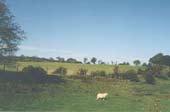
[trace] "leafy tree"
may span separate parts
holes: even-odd
[[[92,64],[89,62],[87,62],[87,64]]]
[[[5,0],[0,0],[0,55],[5,55],[5,56],[9,55],[13,55],[14,52],[18,50],[18,45],[19,45],[21,41],[25,39],[24,31],[20,29],[22,28],[14,21],[14,17],[11,13],[4,1]]]
[[[106,64],[103,60],[101,63],[102,64]]]
[[[91,60],[92,63],[95,64],[96,64],[97,58],[93,57]]]
[[[163,54],[161,53],[159,53],[157,54],[151,58],[150,58],[149,62],[152,64],[161,64],[161,62],[163,58]]]
[[[154,56],[151,58],[150,57],[149,63],[153,65],[154,64],[163,65],[170,66],[170,56],[168,55],[163,55],[162,53],[158,53],[158,54]]]
[[[55,61],[54,58],[50,57],[49,59],[51,62]]]
[[[140,60],[136,60],[132,63],[134,63],[134,65],[139,66],[141,64]]]
[[[104,64],[106,63],[102,60],[98,60],[98,64]]]
[[[3,70],[6,71],[6,66],[10,65],[15,64],[14,60],[12,56],[6,56],[0,55],[0,64],[4,65],[3,66]]]
[[[57,61],[62,62],[66,61],[65,60],[64,58],[60,57],[56,57]]]
[[[142,66],[147,67],[148,67],[147,63],[143,63]]]
[[[76,63],[77,61],[77,60],[72,58],[68,58],[67,61],[69,63]]]
[[[88,58],[84,58],[83,60],[84,64],[87,64]]]
[[[101,64],[102,62],[102,60],[98,60],[98,64]]]
[[[120,65],[130,65],[130,63],[128,62],[124,62],[122,63],[118,64]]]

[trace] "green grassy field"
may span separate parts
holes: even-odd
[[[157,80],[157,85],[149,85],[142,82],[136,83],[124,81],[102,78],[90,80],[85,80],[73,79],[65,77],[64,80],[66,81],[63,83],[52,83],[34,84],[32,83],[28,84],[12,82],[6,82],[0,81],[0,111],[45,111],[68,112],[161,112],[170,112],[170,81]],[[108,98],[104,101],[100,100],[101,101],[96,101],[96,94],[99,92],[109,92]]]
[[[79,68],[83,68],[88,70],[88,74],[90,74],[91,71],[95,71],[102,70],[106,71],[108,73],[113,73],[113,71],[114,65],[94,65],[82,64],[66,63],[50,62],[20,62],[18,63],[19,65],[19,69],[20,71],[25,67],[29,65],[38,66],[39,66],[45,69],[50,74],[58,68],[60,67],[64,67],[67,68],[68,74],[71,75],[75,75],[77,72]],[[129,66],[125,65],[120,65],[119,68],[120,68],[120,72],[123,72],[131,69],[136,70],[140,67]]]
[[[65,81],[61,83],[50,83],[46,82],[42,83],[26,83],[26,81],[21,81],[17,78],[24,75],[22,73],[12,72],[5,74],[0,74],[0,111],[45,111],[68,112],[161,112],[170,112],[170,81],[157,79],[156,85],[145,84],[141,77],[141,82],[130,82],[126,80],[120,80],[105,78],[103,77],[86,79],[66,76],[61,78]],[[67,68],[69,74],[74,75],[79,68],[83,68],[88,69],[89,73],[92,71],[100,70],[104,70],[108,73],[112,73],[114,66],[110,65],[87,65],[79,64],[59,63],[25,62],[19,62],[19,70],[21,71],[23,67],[30,65],[43,67],[46,71],[46,68],[50,74],[57,68],[61,66]],[[96,94],[100,92],[108,92],[109,94],[105,101],[96,101]],[[120,71],[123,72],[132,69],[137,70],[139,67],[127,66],[120,66]],[[15,71],[15,68],[7,68],[11,71]]]

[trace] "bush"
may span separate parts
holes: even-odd
[[[160,72],[160,74],[156,75],[156,77],[161,79],[168,80],[169,78],[169,72],[170,72],[169,68],[163,68]]]
[[[170,72],[169,68],[165,67],[162,67],[154,65],[155,66],[151,66],[150,69],[146,70],[146,72],[151,72],[149,73],[160,79],[168,80],[169,78],[169,72]]]
[[[155,83],[156,85],[156,81],[153,75],[153,73],[152,75],[149,71],[145,76],[145,79],[146,83],[154,85]]]
[[[80,68],[77,73],[79,75],[87,75],[88,70],[86,69]]]
[[[150,69],[152,73],[154,75],[160,75],[161,71],[163,70],[163,66],[159,65],[151,65],[153,66],[149,67],[149,71]]]
[[[94,77],[98,76],[96,71],[92,71],[90,74],[90,76]]]
[[[167,75],[170,79],[170,72],[168,72]]]
[[[116,65],[113,70],[112,78],[120,79],[121,78],[119,70],[119,66]]]
[[[23,68],[22,73],[23,71],[26,77],[27,81],[32,82],[41,82],[45,81],[47,74],[47,73],[43,68],[39,67],[28,66],[28,67]]]
[[[144,69],[143,71],[140,67],[137,71],[137,75],[138,73],[140,75],[144,73]]]
[[[60,67],[54,71],[53,74],[59,75],[57,74],[62,75],[66,75],[67,73],[67,68],[61,67]]]
[[[99,76],[103,77],[107,75],[105,71],[101,70],[103,71],[93,71],[91,72],[91,76],[95,76],[93,77],[98,76]]]
[[[47,75],[47,73],[43,68],[39,67],[28,66],[28,67],[23,68],[22,71],[23,72],[30,75],[37,76],[42,76]]]
[[[135,71],[134,70],[130,70],[122,74],[122,79],[128,80],[136,82],[139,82],[139,79]]]
[[[157,77],[157,78],[165,80],[168,80],[170,78],[165,74],[160,74],[155,76]]]
[[[102,71],[98,71],[98,75],[102,77],[105,77],[107,75],[105,71],[103,69]]]

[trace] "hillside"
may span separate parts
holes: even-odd
[[[49,62],[21,62],[17,63],[19,64],[19,70],[21,71],[23,68],[29,66],[27,65],[39,66],[45,69],[50,74],[56,69],[60,67],[64,67],[67,68],[68,74],[71,75],[75,75],[77,72],[79,68],[83,68],[88,70],[88,74],[90,74],[90,72],[95,71],[99,71],[103,70],[107,73],[113,73],[113,68],[116,66],[112,65],[99,65],[95,64],[97,65],[83,64],[67,63],[50,62]],[[120,72],[122,72],[133,69],[133,70],[137,70],[137,69],[142,67],[131,66],[125,65],[121,65],[119,66]]]
[[[0,93],[0,110],[3,111],[26,111],[24,110],[31,111],[45,111],[68,112],[125,112],[166,112],[170,111],[169,102],[170,104],[170,82],[168,81],[157,80],[157,85],[150,85],[146,84],[142,81],[137,83],[130,82],[125,80],[118,80],[105,78],[89,79],[87,80],[83,78],[78,79],[75,77],[63,77],[64,82],[56,83],[31,83],[21,82],[15,81],[19,79],[13,77],[10,79],[8,79],[11,74],[11,73],[5,76],[1,75],[0,88],[1,92]],[[96,101],[96,94],[100,92],[108,92],[109,94],[108,98],[104,101],[100,100],[101,101]]]

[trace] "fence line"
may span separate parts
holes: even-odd
[[[0,64],[0,70],[3,71],[14,71],[19,72],[19,64]]]

